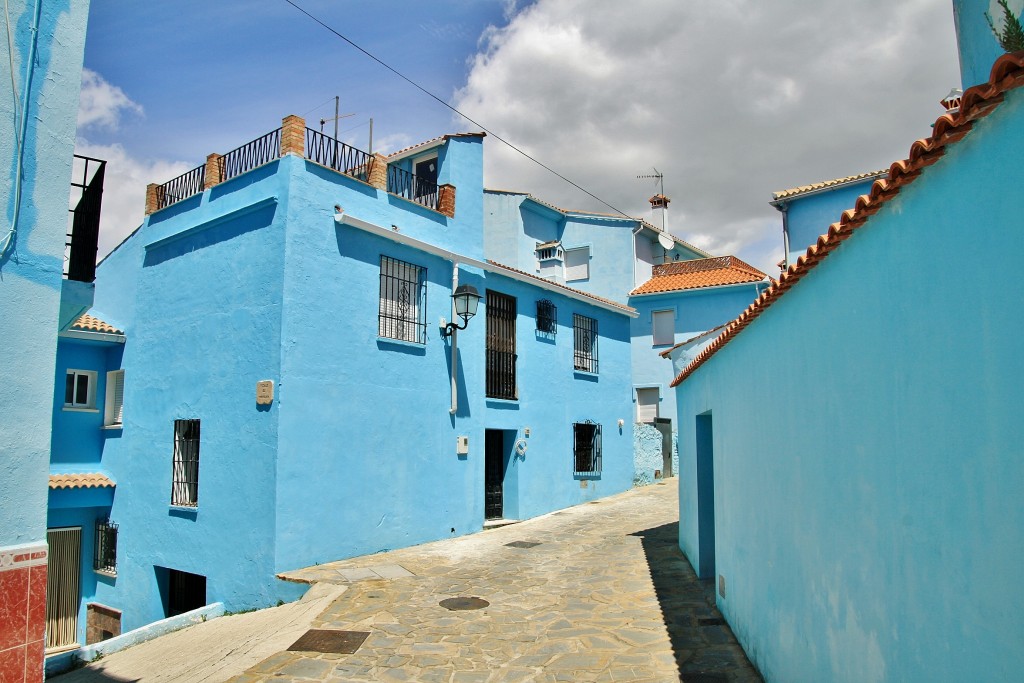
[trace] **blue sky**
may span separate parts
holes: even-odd
[[[428,89],[625,212],[649,218],[653,183],[635,178],[656,167],[665,174],[665,191],[672,199],[669,230],[716,254],[735,254],[770,273],[782,250],[779,214],[768,205],[772,191],[886,167],[905,156],[914,140],[926,136],[941,111],[938,102],[959,80],[950,0],[822,0],[812,3],[801,0],[532,0],[439,0],[434,2],[345,0],[293,0],[301,6]],[[152,3],[93,0],[88,29],[78,151],[109,160],[101,255],[140,224],[146,182],[161,182],[279,126],[284,114],[303,114],[311,127],[333,112],[333,96],[341,96],[343,139],[365,150],[368,118],[374,117],[374,149],[387,152],[447,132],[475,129],[303,15],[284,0]],[[606,212],[610,210],[489,138],[485,141],[485,183],[488,187],[523,190],[563,207]],[[990,0],[976,0],[980,12]]]

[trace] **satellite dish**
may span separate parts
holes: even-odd
[[[658,241],[662,248],[667,250],[671,249],[675,246],[675,242],[672,237],[664,233],[660,233],[658,237]]]

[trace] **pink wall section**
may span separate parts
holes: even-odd
[[[43,680],[44,645],[46,610],[47,551],[45,546],[0,549],[0,683],[36,683]]]

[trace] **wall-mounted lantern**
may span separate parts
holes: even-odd
[[[458,286],[452,296],[454,303],[455,314],[463,320],[462,327],[453,322],[448,323],[442,330],[442,336],[446,337],[451,336],[454,330],[464,330],[468,324],[468,320],[475,316],[481,297],[474,286],[462,284]]]

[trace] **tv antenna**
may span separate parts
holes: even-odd
[[[660,206],[661,210],[661,229],[663,233],[667,231],[666,211],[668,200],[665,196],[664,191],[664,174],[659,171],[656,167],[653,167],[654,174],[638,175],[637,179],[654,179],[659,187],[659,194],[655,197],[651,197],[652,208]],[[662,246],[666,249],[671,248],[662,241]]]
[[[654,174],[640,175],[637,176],[637,179],[655,179],[659,185],[659,194],[664,195],[664,177],[663,173],[659,172],[657,168],[653,167]]]
[[[334,121],[333,140],[333,148],[335,160],[337,156],[338,142],[338,121],[343,118],[347,118],[355,115],[355,113],[350,113],[342,115],[339,115],[339,104],[340,100],[339,96],[335,96],[335,115],[331,118],[320,118],[320,131],[322,134],[325,123],[329,121]]]

